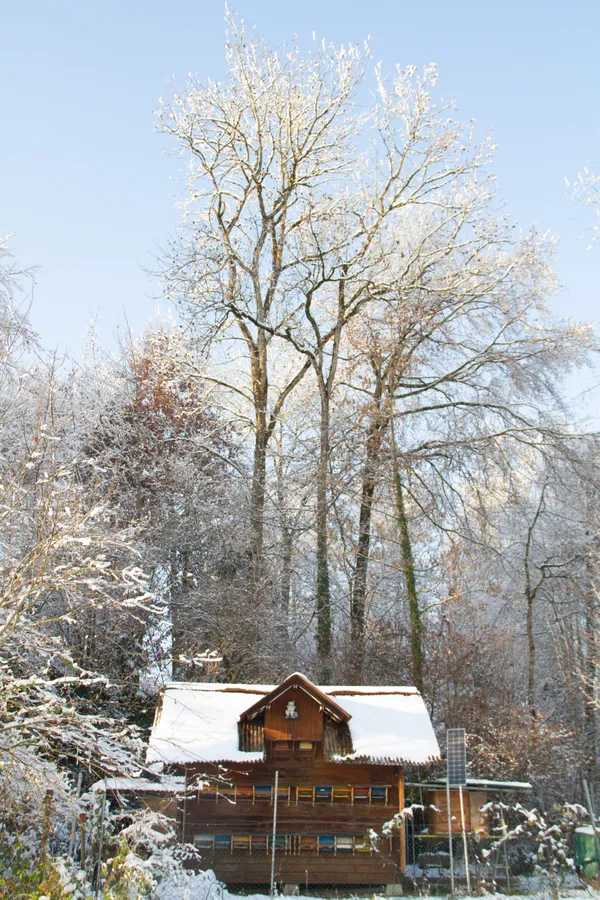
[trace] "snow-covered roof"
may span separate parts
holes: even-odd
[[[404,693],[380,692],[373,687],[374,694],[363,691],[346,695],[341,689],[336,696],[345,709],[352,717],[349,724],[354,752],[350,757],[340,757],[340,761],[369,759],[375,762],[392,763],[402,762],[423,764],[439,759],[440,753],[429,715],[419,692]]]
[[[494,790],[504,790],[508,791],[512,790],[523,791],[533,790],[530,782],[503,781],[484,779],[475,779],[467,778],[466,788],[478,788]],[[434,788],[438,786],[445,787],[446,783],[446,778],[441,778],[428,782],[423,786]]]
[[[263,752],[244,752],[239,750],[238,719],[253,701],[271,689],[264,686],[173,683],[164,688],[151,733],[147,755],[147,763],[160,762],[171,764],[221,760],[231,762],[262,760]]]
[[[158,780],[140,777],[112,777],[96,782],[92,787],[93,791],[149,793],[176,793],[186,788],[184,776],[176,776],[164,775]]]
[[[181,764],[195,762],[249,762],[263,760],[263,752],[239,751],[238,721],[241,715],[261,697],[276,689],[276,685],[185,683],[169,683],[163,688],[149,742],[147,763]],[[414,687],[346,686],[322,686],[318,689],[331,697],[351,715],[349,726],[354,751],[350,757],[337,757],[337,761],[369,761],[387,764],[411,763],[422,764],[440,759],[439,748],[423,698]]]

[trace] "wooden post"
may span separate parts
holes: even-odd
[[[106,791],[102,796],[102,802],[100,824],[99,829],[98,852],[95,886],[95,896],[96,900],[99,898],[101,889],[102,869],[102,853],[103,849],[104,827],[106,800]]]
[[[406,821],[403,816],[402,822],[402,826],[400,830],[400,867],[403,874],[406,870],[406,840],[405,835]],[[405,805],[404,784],[404,770],[402,766],[400,772],[400,776],[398,784],[399,796],[399,810],[402,814]]]
[[[68,854],[72,858],[74,858],[77,824],[77,817],[74,810],[72,817],[71,833],[70,837]],[[83,772],[80,768],[78,775],[76,795],[78,798],[81,794]]]
[[[461,820],[463,839],[463,843],[467,888],[467,892],[471,894],[470,877],[468,855],[468,851],[466,831],[462,786],[459,786],[459,792],[461,816]]]
[[[85,870],[86,862],[86,821],[87,817],[85,812],[79,813],[80,833],[80,866],[82,870]]]
[[[39,858],[41,863],[44,861],[47,855],[49,837],[51,826],[51,822],[53,791],[52,789],[47,789],[43,802],[43,815]]]

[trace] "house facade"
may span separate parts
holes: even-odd
[[[399,881],[405,866],[404,829],[396,828],[387,836],[382,827],[404,808],[404,765],[438,762],[439,748],[424,702],[414,687],[317,686],[296,672],[279,685],[211,684],[172,683],[161,690],[146,763],[184,785],[180,795],[172,794],[166,811],[176,819],[181,840],[197,845],[204,868],[212,868],[220,880],[230,884],[269,884],[273,862],[275,879],[278,884],[319,885],[331,884],[382,885]],[[152,808],[165,808],[165,798],[150,791],[143,801]]]

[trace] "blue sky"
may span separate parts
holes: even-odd
[[[45,345],[80,353],[80,339],[92,319],[98,317],[100,338],[108,344],[126,316],[134,330],[140,329],[159,304],[159,284],[144,271],[154,266],[154,253],[177,225],[178,160],[165,152],[164,139],[153,131],[153,110],[172,84],[184,86],[188,72],[223,77],[224,4],[219,0],[155,2],[100,0],[25,0],[3,6],[0,63],[0,234],[11,233],[19,264],[38,266],[32,317]],[[590,213],[569,200],[565,182],[588,162],[600,172],[600,70],[597,41],[600,30],[600,3],[591,1],[552,5],[538,0],[499,3],[386,0],[307,0],[303,3],[231,0],[230,6],[275,44],[295,36],[307,47],[314,32],[337,43],[362,40],[371,34],[373,55],[387,70],[396,65],[438,63],[441,95],[456,100],[461,118],[475,118],[482,130],[490,128],[499,147],[495,167],[502,196],[519,227],[549,229],[560,239],[557,268],[565,289],[551,302],[560,314],[580,319],[600,319],[600,243],[588,253]],[[587,376],[570,386],[574,393],[598,380]]]

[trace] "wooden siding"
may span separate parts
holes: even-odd
[[[488,835],[488,823],[486,814],[480,812],[481,808],[487,801],[487,791],[469,791],[463,788],[463,801],[465,821],[465,827],[468,832],[477,831],[484,835]],[[428,791],[427,803],[436,807],[438,811],[428,808],[428,825],[431,833],[443,835],[448,834],[447,801],[445,789]],[[459,790],[450,790],[450,805],[452,818],[452,833],[460,833],[462,829]]]
[[[389,806],[381,805],[335,803],[301,802],[295,803],[278,803],[277,816],[278,832],[294,834],[331,833],[356,835],[365,834],[372,828],[380,833],[382,825],[392,818],[398,810],[398,805]],[[223,801],[218,802],[193,799],[188,799],[186,805],[186,831],[190,840],[192,835],[206,832],[252,834],[271,833],[274,806],[265,802],[239,801],[234,804]]]
[[[275,852],[275,875],[277,883],[297,884],[304,886],[332,884],[381,885],[399,881],[400,873],[397,863],[397,849],[390,854],[365,854],[342,856],[322,856],[310,854],[286,855]],[[216,853],[207,855],[201,860],[204,867],[213,869],[218,879],[230,884],[270,884],[271,855],[229,855]]]
[[[269,708],[265,709],[264,728],[264,740],[302,740],[321,741],[323,736],[323,713],[320,704],[302,689],[292,687],[273,701]],[[287,705],[293,699],[299,717],[295,719],[287,719],[285,715]]]
[[[372,829],[381,834],[383,824],[391,819],[403,806],[403,772],[400,766],[330,763],[322,759],[248,763],[242,767],[231,764],[227,769],[213,765],[196,765],[188,771],[188,782],[195,777],[213,780],[217,774],[231,784],[242,786],[273,786],[275,770],[279,773],[279,787],[290,787],[290,801],[279,799],[277,815],[277,835],[309,835],[364,836]],[[394,836],[391,850],[389,840],[383,839],[380,853],[359,852],[347,853],[276,853],[276,881],[285,883],[381,885],[396,882],[404,868],[404,834]],[[239,800],[233,804],[223,795],[202,800],[197,793],[186,800],[183,832],[187,841],[192,842],[196,836],[205,834],[259,837],[272,834],[273,804],[269,799]],[[226,883],[269,883],[271,858],[267,852],[214,852],[210,850],[202,864],[214,869],[217,876]],[[341,800],[297,800],[298,788],[311,786],[352,787],[388,787],[387,802],[367,801],[353,803]]]
[[[213,779],[218,776],[222,780],[237,784],[274,784],[274,775],[276,769],[279,773],[279,783],[283,785],[390,785],[398,787],[398,779],[402,777],[402,766],[388,765],[341,763],[333,763],[322,759],[310,760],[292,760],[277,761],[258,761],[250,763],[214,763],[196,764],[188,768],[188,781],[195,777]]]

